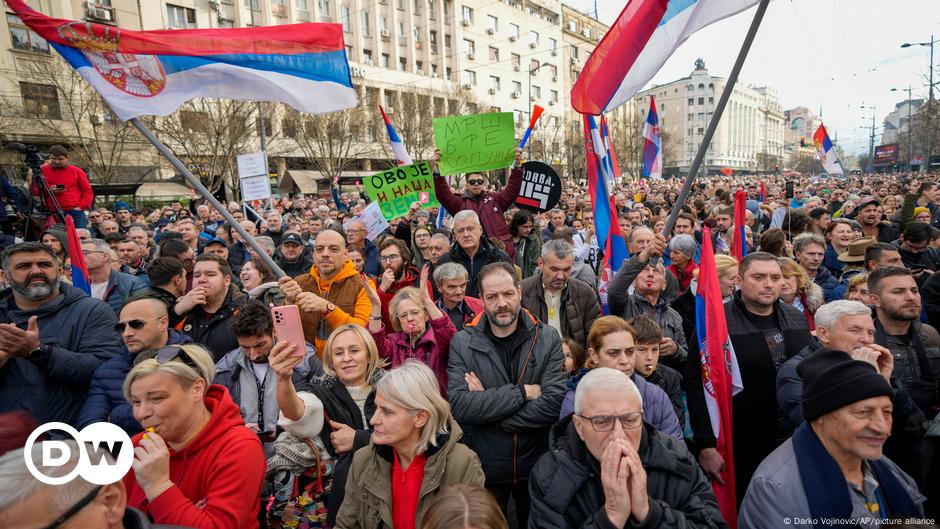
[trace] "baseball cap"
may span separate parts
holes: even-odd
[[[857,206],[855,211],[860,211],[869,205],[873,204],[878,206],[882,205],[881,201],[875,197],[868,197],[861,200]]]
[[[227,247],[227,246],[226,242],[222,239],[217,237],[214,237],[206,243],[206,247],[213,244],[220,244]]]
[[[301,235],[295,232],[291,232],[284,235],[281,240],[282,245],[289,243],[291,243],[299,245],[303,245],[304,243]]]

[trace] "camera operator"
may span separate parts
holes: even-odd
[[[84,210],[90,208],[93,200],[93,192],[86,174],[81,168],[69,164],[67,149],[61,145],[53,145],[49,150],[48,163],[42,166],[43,175],[63,212],[73,217],[76,228],[87,228],[87,220]],[[47,196],[42,195],[35,181],[32,186],[32,193],[41,198],[46,209],[50,214],[51,223],[59,223],[63,221],[55,217],[56,209],[53,201]]]

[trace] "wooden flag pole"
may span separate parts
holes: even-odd
[[[252,236],[248,233],[222,204],[205,188],[199,179],[195,177],[182,161],[177,158],[139,119],[133,118],[128,121],[134,125],[149,142],[162,154],[196,191],[212,205],[234,229],[245,242],[249,245],[278,278],[288,276],[264,250]]]

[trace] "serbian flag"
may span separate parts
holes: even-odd
[[[600,124],[602,132],[602,136],[609,161],[607,165],[610,174],[618,181],[621,175],[613,146],[606,117],[602,115],[600,118]]]
[[[657,110],[655,104],[655,99],[652,95],[650,98],[650,105],[643,133],[645,140],[643,158],[643,169],[642,176],[646,178],[662,179],[662,157],[660,129]]]
[[[411,158],[408,154],[393,125],[387,115],[382,106],[380,104],[379,109],[386,126],[393,154],[399,166],[414,164]]]
[[[630,100],[659,70],[665,62],[686,39],[698,30],[719,20],[726,18],[757,4],[759,0],[630,0],[587,60],[570,94],[573,108],[583,114],[597,115],[615,108]]]
[[[599,247],[603,248],[603,269],[600,282],[599,293],[602,306],[606,312],[607,303],[606,286],[612,272],[619,269],[623,260],[628,257],[625,241],[616,214],[616,204],[608,186],[609,180],[605,164],[606,152],[594,116],[582,116],[584,131],[584,136],[588,182],[588,192],[593,206],[596,238]]]
[[[760,181],[760,202],[762,203],[766,203],[767,195],[766,187],[764,181]]]
[[[735,194],[734,203],[734,232],[731,250],[731,255],[737,259],[739,264],[747,254],[747,245],[745,236],[746,220],[746,192],[742,190],[738,190]]]
[[[73,218],[69,215],[65,215],[68,251],[71,265],[72,282],[73,286],[84,291],[87,295],[91,296],[91,284],[80,240],[77,233]]]
[[[6,0],[7,4],[26,25],[50,43],[77,72],[98,91],[121,121],[144,115],[168,115],[188,100],[202,97],[284,103],[302,112],[325,113],[353,107],[357,104],[356,91],[352,86],[341,24],[313,23],[232,29],[131,31],[111,26],[49,17],[33,10],[22,0]]]
[[[696,291],[696,332],[700,347],[702,379],[706,402],[713,433],[716,439],[716,448],[725,462],[722,485],[714,481],[713,486],[721,512],[730,527],[735,528],[737,520],[736,498],[732,438],[732,397],[743,390],[743,383],[733,347],[729,337],[709,227],[704,227],[703,232],[698,284]]]
[[[830,174],[844,175],[844,172],[833,145],[823,124],[820,125],[813,136],[813,138],[817,154],[826,172]]]

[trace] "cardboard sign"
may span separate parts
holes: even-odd
[[[433,124],[435,143],[441,154],[439,168],[441,175],[449,175],[511,167],[515,156],[514,122],[512,112],[503,112],[462,116],[452,116],[433,119]]]
[[[562,189],[561,179],[557,172],[548,164],[537,161],[529,161],[524,163],[522,167],[524,172],[523,181],[519,194],[514,203],[521,208],[537,213],[548,211],[555,207],[560,200]]]
[[[266,155],[262,152],[237,155],[237,165],[242,201],[264,200],[271,197],[271,192],[270,181],[268,175]]]
[[[379,204],[385,219],[389,220],[403,216],[409,212],[411,204],[416,202],[420,204],[422,208],[433,208],[439,206],[434,190],[432,172],[427,162],[420,162],[412,165],[395,167],[375,174],[364,179],[363,183],[367,194],[372,201]]]
[[[363,210],[361,214],[349,219],[343,224],[344,230],[348,229],[350,223],[357,220],[365,224],[367,231],[367,239],[373,240],[389,228],[389,223],[383,215],[380,206],[378,202],[372,202]]]

